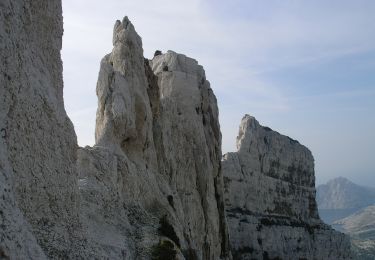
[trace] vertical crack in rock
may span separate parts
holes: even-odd
[[[345,235],[335,231],[319,219],[315,198],[314,160],[310,151],[296,141],[260,125],[254,117],[245,115],[241,122],[237,142],[238,152],[225,154],[222,163],[224,177],[226,181],[225,192],[226,213],[228,221],[231,247],[234,259],[327,259],[351,259],[350,244],[348,239]]]

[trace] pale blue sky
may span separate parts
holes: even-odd
[[[205,68],[207,77],[218,99],[220,112],[220,120],[223,137],[223,152],[235,151],[235,141],[240,120],[245,113],[255,116],[260,123],[299,141],[311,149],[315,158],[317,185],[337,176],[344,176],[360,184],[375,186],[375,115],[375,4],[373,0],[308,1],[297,0],[251,1],[247,0],[213,1],[139,0],[135,1],[111,0],[104,1],[94,0],[63,0],[64,30],[62,57],[64,63],[65,103],[68,114],[74,123],[80,145],[94,145],[95,112],[97,105],[95,90],[100,59],[111,50],[112,29],[115,21],[127,14],[142,38],[145,56],[151,58],[156,48],[165,52],[170,49],[197,59]]]

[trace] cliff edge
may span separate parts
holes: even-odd
[[[151,61],[143,57],[142,40],[127,17],[115,23],[113,34],[113,50],[101,60],[97,88],[98,104],[94,147],[78,147],[73,125],[65,113],[63,98],[62,63],[60,55],[63,30],[61,0],[41,1],[5,0],[0,3],[0,259],[226,259],[250,257],[260,258],[274,257],[293,258],[346,259],[349,254],[346,237],[321,223],[316,210],[312,153],[296,142],[261,126],[251,117],[244,118],[239,137],[239,153],[228,154],[221,163],[221,136],[216,98],[205,75],[204,69],[196,60],[171,51],[164,54],[157,52]]]
[[[98,105],[96,127],[96,145],[92,148],[81,148],[78,153],[79,185],[82,204],[82,215],[88,228],[90,241],[97,246],[99,253],[93,254],[98,258],[103,250],[115,258],[124,257],[128,259],[149,258],[155,254],[157,250],[168,244],[176,254],[187,259],[222,259],[230,257],[228,235],[224,212],[223,191],[223,182],[220,168],[221,152],[221,137],[216,99],[205,76],[203,68],[193,59],[171,51],[165,54],[156,55],[152,60],[144,59],[141,39],[126,16],[121,22],[117,21],[114,28],[113,51],[102,59],[97,87]],[[118,237],[127,242],[120,245],[110,238]]]
[[[226,213],[228,222],[233,259],[351,259],[350,245],[349,240],[345,235],[335,231],[320,220],[315,199],[315,189],[314,160],[311,152],[297,141],[278,133],[267,127],[261,126],[255,118],[245,114],[241,122],[237,139],[237,152],[223,155],[222,167],[224,177],[225,203]]]

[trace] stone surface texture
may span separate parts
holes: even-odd
[[[310,152],[295,141],[262,127],[252,118],[246,116],[241,127],[239,142],[239,152],[226,155],[222,164],[221,141],[217,102],[203,69],[195,60],[171,51],[162,54],[159,50],[151,61],[143,57],[142,40],[127,17],[115,24],[113,36],[113,51],[102,59],[97,86],[98,105],[95,147],[78,147],[73,126],[64,109],[61,50],[63,28],[61,0],[1,0],[0,5],[0,245],[0,259],[167,259],[161,255],[169,251],[168,259],[232,259],[226,213],[229,219],[234,257],[265,259],[278,256],[288,259],[304,258],[311,259],[343,259],[349,254],[345,237],[321,223],[316,210],[313,167],[313,159]],[[222,173],[222,165],[226,174],[225,183]],[[224,201],[224,187],[227,195]]]
[[[82,206],[81,212],[89,231],[89,240],[98,247],[98,252],[105,251],[115,258],[119,258],[124,255],[129,259],[150,257],[153,247],[161,240],[172,240],[179,256],[189,259],[222,259],[230,257],[228,235],[224,211],[223,190],[223,181],[220,168],[221,152],[221,137],[216,99],[205,76],[204,70],[195,60],[171,51],[165,54],[157,55],[151,60],[144,59],[141,39],[126,16],[121,22],[117,21],[114,28],[113,51],[102,59],[97,88],[98,104],[96,128],[96,144],[93,148],[85,147],[78,152],[79,183]],[[172,227],[169,235],[160,228],[163,218]],[[122,244],[115,241],[127,241]]]
[[[260,125],[254,117],[245,114],[240,125],[239,134],[237,138],[237,152],[225,154],[222,163],[226,212],[229,228],[231,248],[234,259],[350,259],[350,243],[346,236],[333,230],[319,219],[315,196],[314,160],[310,151],[295,140]]]
[[[77,145],[74,129],[64,110],[63,97],[62,64],[60,56],[63,29],[60,0],[42,1],[2,0],[0,4],[0,126],[1,133],[0,149],[0,258],[21,259],[42,259],[46,256],[54,258],[73,257],[79,253],[80,229],[78,213],[78,177],[75,166]]]

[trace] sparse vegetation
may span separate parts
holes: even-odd
[[[179,247],[180,247],[180,242],[178,237],[173,227],[168,221],[167,217],[166,215],[162,217],[159,222],[160,226],[158,229],[160,235],[162,235],[169,238],[170,239]]]
[[[157,245],[153,246],[152,251],[152,260],[175,260],[176,258],[177,253],[172,242],[168,240],[161,240]]]

